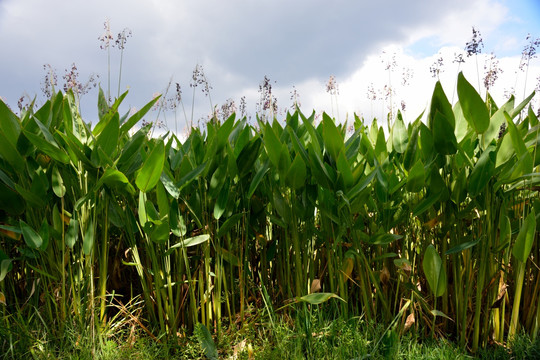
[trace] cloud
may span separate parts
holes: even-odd
[[[243,95],[253,110],[258,98],[257,87],[266,74],[275,82],[274,90],[282,107],[287,105],[293,85],[297,88],[304,106],[330,106],[329,96],[324,91],[325,81],[334,74],[340,83],[342,101],[348,104],[340,107],[340,111],[360,111],[367,85],[389,76],[369,66],[377,66],[381,49],[393,46],[405,54],[412,67],[423,71],[441,46],[462,46],[470,37],[471,25],[477,25],[486,39],[500,33],[501,24],[518,21],[511,16],[504,0],[408,1],[386,0],[377,2],[305,0],[294,1],[276,0],[271,1],[229,0],[184,1],[162,0],[76,1],[5,0],[0,3],[0,42],[6,55],[0,58],[0,93],[13,107],[22,92],[40,95],[40,82],[44,75],[43,64],[51,64],[61,74],[73,63],[77,63],[83,81],[94,72],[100,74],[101,87],[106,87],[110,75],[112,95],[117,95],[120,55],[117,49],[111,49],[109,69],[107,52],[99,49],[98,36],[102,35],[104,19],[110,19],[113,34],[127,27],[133,31],[133,37],[128,40],[123,58],[121,90],[131,88],[124,104],[141,108],[158,91],[164,91],[170,79],[181,84],[186,107],[191,108],[193,90],[189,86],[193,69],[198,64],[203,64],[206,75],[213,87],[211,98],[213,106],[232,98],[238,102]],[[210,101],[196,88],[194,107],[196,118],[210,113]],[[95,117],[95,93],[86,96],[83,102],[83,115]],[[506,33],[499,43],[501,49],[514,49],[521,41]]]

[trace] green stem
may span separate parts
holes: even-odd
[[[518,326],[519,313],[521,297],[524,279],[525,269],[525,264],[518,260],[516,260],[516,285],[514,297],[514,301],[512,307],[512,313],[509,331],[507,340],[512,341],[516,334]]]

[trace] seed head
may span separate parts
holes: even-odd
[[[371,82],[369,86],[368,84],[368,87],[366,95],[368,100],[372,101],[376,101],[377,99],[377,93],[374,87],[374,84],[372,83]]]
[[[128,38],[132,36],[132,31],[128,28],[124,28],[121,32],[117,34],[117,38],[115,42],[116,47],[121,50],[124,50],[125,46],[125,42],[126,43]]]
[[[100,48],[103,49],[108,49],[110,45],[110,42],[114,39],[110,29],[110,22],[108,18],[104,23],[104,32],[98,39],[101,43]]]
[[[538,46],[540,46],[540,38],[535,39],[531,37],[531,34],[528,34],[526,38],[527,44],[524,48],[522,52],[522,55],[519,67],[520,71],[524,71],[526,67],[528,67],[530,60],[537,57],[536,52]]]
[[[292,106],[291,104],[291,109],[294,110],[295,110],[301,106],[301,104],[299,101],[300,96],[297,90],[293,84],[293,90],[289,93],[291,94],[290,98],[293,102]]]
[[[55,71],[50,64],[46,64],[42,66],[44,67],[43,68],[46,72],[41,88],[42,92],[46,98],[50,98],[53,95],[54,89],[57,84],[57,76]]]
[[[257,105],[259,112],[262,112],[268,110],[272,111],[273,113],[277,113],[278,108],[277,103],[277,99],[273,96],[272,91],[272,87],[270,79],[265,75],[263,80],[259,87],[260,99]]]
[[[444,64],[443,59],[444,58],[440,57],[430,66],[430,73],[431,73],[433,78],[437,77],[438,79],[440,73],[444,72],[444,70],[442,68]]]
[[[240,100],[239,110],[242,118],[243,117],[246,115],[246,100],[245,96],[242,96]]]
[[[330,75],[328,82],[327,80],[326,88],[326,92],[330,94],[331,95],[339,95],[339,88],[334,75]]]
[[[463,59],[463,55],[462,53],[456,54],[458,53],[454,53],[454,60],[451,62],[460,64],[465,62],[465,59]]]
[[[469,57],[473,55],[476,55],[481,53],[484,46],[482,37],[480,31],[473,26],[472,31],[473,35],[471,41],[467,42],[466,45],[465,50],[467,53],[467,57]]]
[[[203,86],[202,91],[207,97],[212,87],[207,80],[206,75],[205,77],[203,66],[199,64],[198,63],[193,71],[192,78],[191,84],[190,82],[190,87],[195,88],[200,85],[202,85]]]
[[[492,88],[500,73],[504,72],[499,66],[499,62],[495,55],[491,52],[490,58],[485,60],[484,69],[485,73],[484,80],[484,85],[487,91]]]

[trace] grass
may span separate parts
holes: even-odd
[[[411,331],[403,335],[392,351],[386,353],[384,347],[375,348],[386,329],[380,324],[369,323],[360,318],[324,320],[314,314],[309,320],[312,333],[308,338],[301,323],[304,319],[300,315],[295,321],[288,317],[282,317],[273,327],[255,318],[241,327],[227,329],[216,343],[219,359],[292,359],[417,359],[421,360],[436,359],[488,359],[493,360],[516,359],[537,359],[540,355],[540,340],[533,341],[524,333],[519,334],[507,347],[492,344],[473,355],[447,340],[422,339]],[[94,348],[88,335],[75,328],[67,329],[63,339],[51,339],[46,330],[38,332],[18,327],[17,332],[27,332],[10,352],[5,353],[3,358],[62,359],[88,360],[93,359],[206,359],[205,353],[196,335],[165,341],[157,342],[142,331],[131,332],[127,330],[109,334]],[[8,335],[4,328],[0,328],[0,335],[4,342]]]

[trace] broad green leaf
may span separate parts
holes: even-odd
[[[433,245],[429,245],[426,250],[424,254],[423,264],[423,270],[431,290],[434,296],[437,297],[442,296],[446,292],[447,282],[446,272],[443,266],[442,260],[438,253]]]
[[[410,170],[407,177],[406,188],[408,192],[416,193],[422,190],[424,186],[425,182],[425,173],[424,166],[421,160],[418,160],[415,164]]]
[[[215,219],[219,220],[223,214],[225,212],[229,197],[230,191],[231,193],[230,183],[229,179],[227,179],[224,186],[222,188],[217,198],[214,206],[213,215]]]
[[[529,105],[528,112],[528,116],[531,127],[532,127],[536,126],[540,124],[540,122],[537,116],[534,112],[531,105]]]
[[[281,143],[275,133],[270,124],[266,123],[265,127],[260,129],[263,133],[264,146],[268,155],[268,157],[274,166],[274,167],[279,168],[279,161],[281,153]]]
[[[440,199],[442,192],[437,192],[439,193],[434,193],[430,194],[427,198],[422,199],[422,201],[414,207],[413,212],[413,216],[419,216],[433,206]]]
[[[8,259],[10,258],[6,259],[2,259],[0,262],[0,282],[3,281],[8,272],[12,269],[12,259]]]
[[[433,155],[433,150],[434,142],[433,135],[430,129],[422,123],[420,123],[419,141],[419,145],[421,152],[423,160],[427,163],[429,159],[431,159]]]
[[[517,179],[522,176],[525,176],[529,174],[533,171],[533,160],[532,156],[529,152],[525,152],[518,158],[514,165],[510,170],[511,170],[509,178],[504,180],[511,181]],[[509,174],[506,172],[500,177],[502,178]]]
[[[16,183],[15,188],[15,189],[22,197],[27,203],[29,205],[34,206],[38,208],[43,208],[46,204],[45,199],[32,191],[26,189],[17,184]]]
[[[398,111],[398,115],[392,129],[392,141],[393,147],[397,153],[403,153],[406,151],[408,142],[408,133],[406,128],[402,117],[401,112]]]
[[[17,149],[16,145],[9,141],[5,133],[0,132],[0,158],[4,158],[11,166],[19,172],[24,172],[24,167],[25,161],[23,157]],[[4,104],[1,100],[0,103]]]
[[[353,174],[351,170],[351,167],[343,151],[341,151],[338,156],[337,163],[337,168],[343,179],[346,189],[347,189],[354,185],[354,179]]]
[[[83,250],[84,254],[88,256],[91,253],[94,246],[95,239],[94,236],[95,232],[93,219],[91,219],[88,223],[86,231],[83,238]]]
[[[403,165],[405,169],[409,171],[415,162],[415,158],[417,157],[418,147],[418,143],[419,133],[420,129],[418,125],[414,125],[412,129],[409,141],[407,142],[407,146],[405,150],[403,161]]]
[[[450,249],[445,252],[445,255],[451,255],[457,253],[459,253],[474,246],[479,243],[479,240],[475,240],[477,241],[473,241],[465,242],[454,247]]]
[[[285,223],[289,224],[291,219],[291,210],[289,206],[283,197],[279,190],[277,190],[273,192],[273,204],[278,213],[285,222]]]
[[[250,199],[253,195],[260,183],[264,176],[269,170],[269,164],[267,159],[267,162],[258,170],[250,184],[250,186],[247,194],[247,198]]]
[[[170,229],[173,234],[179,237],[186,235],[187,230],[184,219],[180,213],[178,203],[176,199],[173,199],[170,208],[169,220],[170,224]]]
[[[362,133],[360,139],[360,150],[361,154],[365,157],[370,166],[374,166],[375,164],[375,152],[367,134]]]
[[[0,248],[0,282],[3,281],[8,272],[12,270],[13,266],[12,265],[12,259],[10,259]],[[0,300],[0,304],[2,303]]]
[[[329,153],[335,162],[337,162],[338,154],[344,150],[344,141],[342,133],[339,131],[334,122],[326,113],[323,113],[323,119],[322,123],[323,129],[322,135],[325,148]]]
[[[395,266],[400,268],[403,269],[409,269],[409,271],[412,267],[411,262],[406,258],[397,258],[399,259],[394,259],[393,262]]]
[[[138,154],[146,139],[146,134],[148,133],[149,127],[144,127],[135,133],[127,142],[123,147],[122,152],[118,160],[117,165],[119,169],[125,169],[129,167],[137,157]]]
[[[234,129],[230,136],[230,140],[231,144],[234,144],[233,150],[234,152],[234,158],[237,159],[240,153],[247,144],[251,139],[251,128],[245,125],[245,120],[241,120],[240,124]]]
[[[138,122],[139,122],[154,105],[159,99],[162,96],[160,95],[153,99],[137,112],[134,114],[123,124],[122,125],[120,129],[120,136],[122,136],[126,133]]]
[[[431,313],[434,317],[438,316],[443,317],[449,320],[453,321],[453,320],[441,311],[434,309],[430,311]]]
[[[306,176],[307,173],[306,166],[301,156],[297,154],[288,171],[286,177],[287,183],[291,189],[295,190],[300,188],[305,185],[306,181],[307,181]]]
[[[454,130],[447,118],[441,113],[437,111],[433,116],[432,125],[432,129],[434,145],[435,149],[442,155],[449,155],[457,153],[457,141],[454,132]]]
[[[145,203],[145,208],[147,217],[149,222],[156,224],[160,224],[162,223],[160,215],[155,207],[153,202],[147,199]]]
[[[164,256],[167,256],[173,253],[175,249],[180,248],[185,248],[195,246],[206,242],[210,239],[210,235],[206,234],[202,234],[204,235],[200,235],[188,238],[184,240],[181,240],[177,243],[172,246],[165,252]]]
[[[217,198],[220,191],[224,184],[227,177],[227,169],[228,165],[226,157],[221,162],[217,168],[212,175],[209,185],[208,192],[208,196],[214,199]]]
[[[158,209],[159,209],[159,215],[162,219],[167,216],[169,215],[170,207],[169,203],[169,199],[165,190],[164,186],[159,182],[158,182],[155,193],[156,193]]]
[[[144,192],[140,191],[139,193],[138,206],[138,216],[141,227],[145,227],[146,224],[148,220],[148,217],[146,211],[146,197]]]
[[[110,119],[101,132],[97,137],[93,152],[92,151],[91,159],[94,163],[98,163],[100,166],[104,166],[108,163],[107,159],[103,159],[101,155],[100,150],[107,155],[108,158],[114,158],[116,154],[116,150],[118,145],[119,133],[119,114],[116,112]]]
[[[209,240],[211,235],[205,234],[202,235],[200,235],[188,238],[180,242],[181,246],[185,247],[189,247],[197,245],[205,242]]]
[[[397,359],[399,351],[399,346],[400,342],[399,340],[399,336],[395,329],[392,328],[385,332],[382,337],[380,341],[381,346],[380,349],[380,354],[383,359]]]
[[[222,258],[230,264],[234,266],[240,266],[240,261],[238,257],[231,251],[225,249],[218,246],[216,246],[216,251],[220,256]]]
[[[532,99],[536,94],[536,92],[534,91],[520,103],[510,112],[509,113],[509,114],[512,120],[513,119],[529,104]]]
[[[25,201],[15,190],[17,186],[14,184],[15,189],[11,187],[3,181],[0,181],[0,209],[11,215],[17,216],[22,214],[25,209]]]
[[[437,113],[440,113],[447,121],[450,129],[454,134],[455,124],[455,120],[454,113],[452,107],[445,94],[440,81],[437,81],[431,100],[430,111],[428,118],[428,126],[433,132],[434,128],[434,124],[437,120],[436,119]]]
[[[380,127],[379,130],[376,143],[375,144],[375,153],[379,163],[384,163],[384,162],[388,157],[388,151],[387,144],[383,127]]]
[[[198,340],[204,352],[206,357],[210,360],[218,360],[219,357],[216,346],[208,329],[201,323],[197,323],[195,326],[194,333]]]
[[[506,122],[505,112],[509,114],[512,110],[514,105],[514,96],[512,95],[510,99],[494,113],[491,117],[489,126],[487,130],[484,134],[484,141],[489,144],[492,140],[498,138],[501,125]]]
[[[347,198],[351,201],[353,201],[363,190],[367,188],[367,186],[371,183],[378,172],[375,170],[365,177],[346,194]]]
[[[310,136],[310,142],[309,142],[315,151],[315,153],[319,154],[323,153],[321,148],[323,141],[321,136],[314,127],[313,124],[313,120],[315,112],[314,111],[312,115],[310,118],[306,118],[302,117],[303,123],[306,128],[306,129]]]
[[[58,208],[57,204],[55,204],[52,209],[52,222],[54,230],[58,233],[61,233],[64,225],[63,222],[62,217]]]
[[[126,190],[133,195],[135,194],[135,190],[131,184],[130,184],[128,179],[125,174],[113,168],[108,168],[99,180],[95,187],[99,189],[102,185],[106,185],[113,188],[118,187],[122,188]]]
[[[150,239],[155,242],[161,244],[167,242],[168,239],[169,241],[170,229],[169,224],[167,220],[166,220],[156,225],[152,226],[152,229],[150,233]]]
[[[121,103],[127,94],[127,91],[121,94],[119,98],[115,99],[114,103],[110,107],[104,98],[104,94],[102,92],[99,94],[98,103],[101,110],[104,110],[98,112],[99,117],[99,121],[96,125],[92,131],[93,135],[97,138],[103,132],[105,128],[113,117],[118,116],[118,120],[119,118],[118,109]],[[119,129],[119,122],[117,127]]]
[[[73,248],[78,239],[78,233],[79,224],[77,219],[71,218],[68,227],[65,238],[65,243],[69,248]]]
[[[497,151],[496,162],[496,166],[497,168],[509,161],[513,157],[515,153],[514,144],[513,146],[512,137],[508,131],[500,141],[500,144]]]
[[[0,143],[5,141],[9,142],[14,149],[20,134],[21,130],[21,125],[18,118],[9,108],[4,102],[4,101],[0,99],[0,133],[2,136]]]
[[[32,228],[26,223],[22,220],[19,220],[20,226],[25,243],[32,249],[39,249],[41,248],[43,244],[43,240],[39,234]]]
[[[371,237],[368,242],[372,245],[385,245],[390,243],[396,240],[402,239],[404,237],[401,235],[387,233],[383,233],[385,234],[377,234]]]
[[[47,250],[47,249],[49,242],[50,236],[49,225],[47,220],[44,216],[40,229],[39,234],[43,241],[42,246],[41,244],[40,250]]]
[[[496,149],[494,145],[491,145],[483,152],[475,166],[472,171],[469,177],[468,191],[470,196],[473,197],[477,196],[487,185],[489,181],[494,174],[495,169],[495,165]]]
[[[506,122],[511,139],[514,146],[514,149],[519,159],[523,154],[527,152],[527,149],[522,136],[513,121],[507,113],[505,113]]]
[[[56,165],[53,169],[52,174],[52,185],[53,191],[57,197],[61,198],[64,197],[65,193],[66,193],[66,189],[64,185],[63,180],[59,171]]]
[[[252,172],[254,164],[260,156],[260,150],[262,143],[261,137],[257,136],[257,137],[249,141],[244,147],[236,159],[236,162],[238,169],[239,176],[242,177]]]
[[[456,123],[455,130],[455,134],[457,142],[460,143],[467,135],[469,131],[472,131],[468,123],[463,114],[460,102],[458,101],[454,106],[453,110]]]
[[[56,134],[63,139],[63,140],[67,145],[66,149],[71,160],[75,164],[80,161],[92,168],[95,167],[85,154],[85,146],[79,141],[75,135],[70,133],[66,134],[56,131]]]
[[[506,215],[506,211],[503,212],[505,213],[501,212],[501,213],[499,221],[499,242],[502,244],[509,243],[511,238],[511,234],[512,232],[510,218]]]
[[[169,189],[170,185],[170,184],[163,183],[166,188],[173,197],[178,193],[179,195],[180,190],[187,186],[188,185],[200,175],[205,170],[207,163],[203,163],[188,173],[179,180],[176,184],[177,190],[173,192],[173,189]]]
[[[139,189],[143,192],[147,192],[156,186],[160,178],[163,169],[165,158],[165,152],[164,145],[163,141],[158,141],[157,143],[144,163],[136,179],[136,184]]]
[[[52,144],[57,147],[59,147],[58,144],[53,136],[50,132],[48,127],[38,119],[35,116],[34,120],[36,125],[37,125],[46,141],[51,143]]]
[[[221,149],[225,144],[228,140],[234,125],[235,121],[236,113],[232,113],[227,119],[219,128],[217,131],[216,138],[219,142],[219,146],[217,147],[216,151],[220,151]]]
[[[309,163],[311,172],[317,181],[320,185],[328,188],[334,184],[335,179],[332,178],[325,166],[321,157],[321,153],[317,153],[312,142],[307,145],[308,152],[308,156],[310,161]]]
[[[475,130],[478,134],[482,134],[489,128],[490,120],[488,109],[478,93],[474,88],[465,78],[461,71],[458,76],[457,91],[464,117]]]
[[[327,301],[331,299],[331,298],[335,298],[344,302],[347,302],[337,295],[333,293],[314,293],[299,297],[297,299],[297,301],[301,302],[305,302],[310,304],[313,305],[318,305]]]
[[[0,229],[9,232],[17,234],[22,234],[22,231],[20,226],[16,227],[17,226],[1,225],[0,224]]]
[[[287,174],[291,167],[291,157],[290,153],[286,144],[282,144],[278,168],[278,172],[280,179],[286,180],[287,178]]]
[[[243,213],[239,213],[231,216],[220,226],[216,236],[218,238],[220,238],[227,234],[229,230],[236,226],[244,214]]]
[[[106,114],[110,111],[109,110],[108,100],[105,95],[101,86],[99,86],[98,97],[98,116],[100,119]]]
[[[52,143],[37,135],[33,133],[23,130],[24,135],[26,136],[37,149],[57,161],[67,164],[71,161],[67,153],[63,149],[59,148],[56,142]]]
[[[521,227],[518,235],[514,245],[512,249],[512,252],[516,259],[523,263],[526,262],[530,254],[534,241],[536,230],[536,218],[535,213],[533,208],[524,221]]]
[[[292,128],[288,127],[286,129],[290,136],[292,147],[296,153],[300,155],[304,161],[305,164],[309,163],[309,159],[306,147],[302,144],[296,133],[294,132]]]

